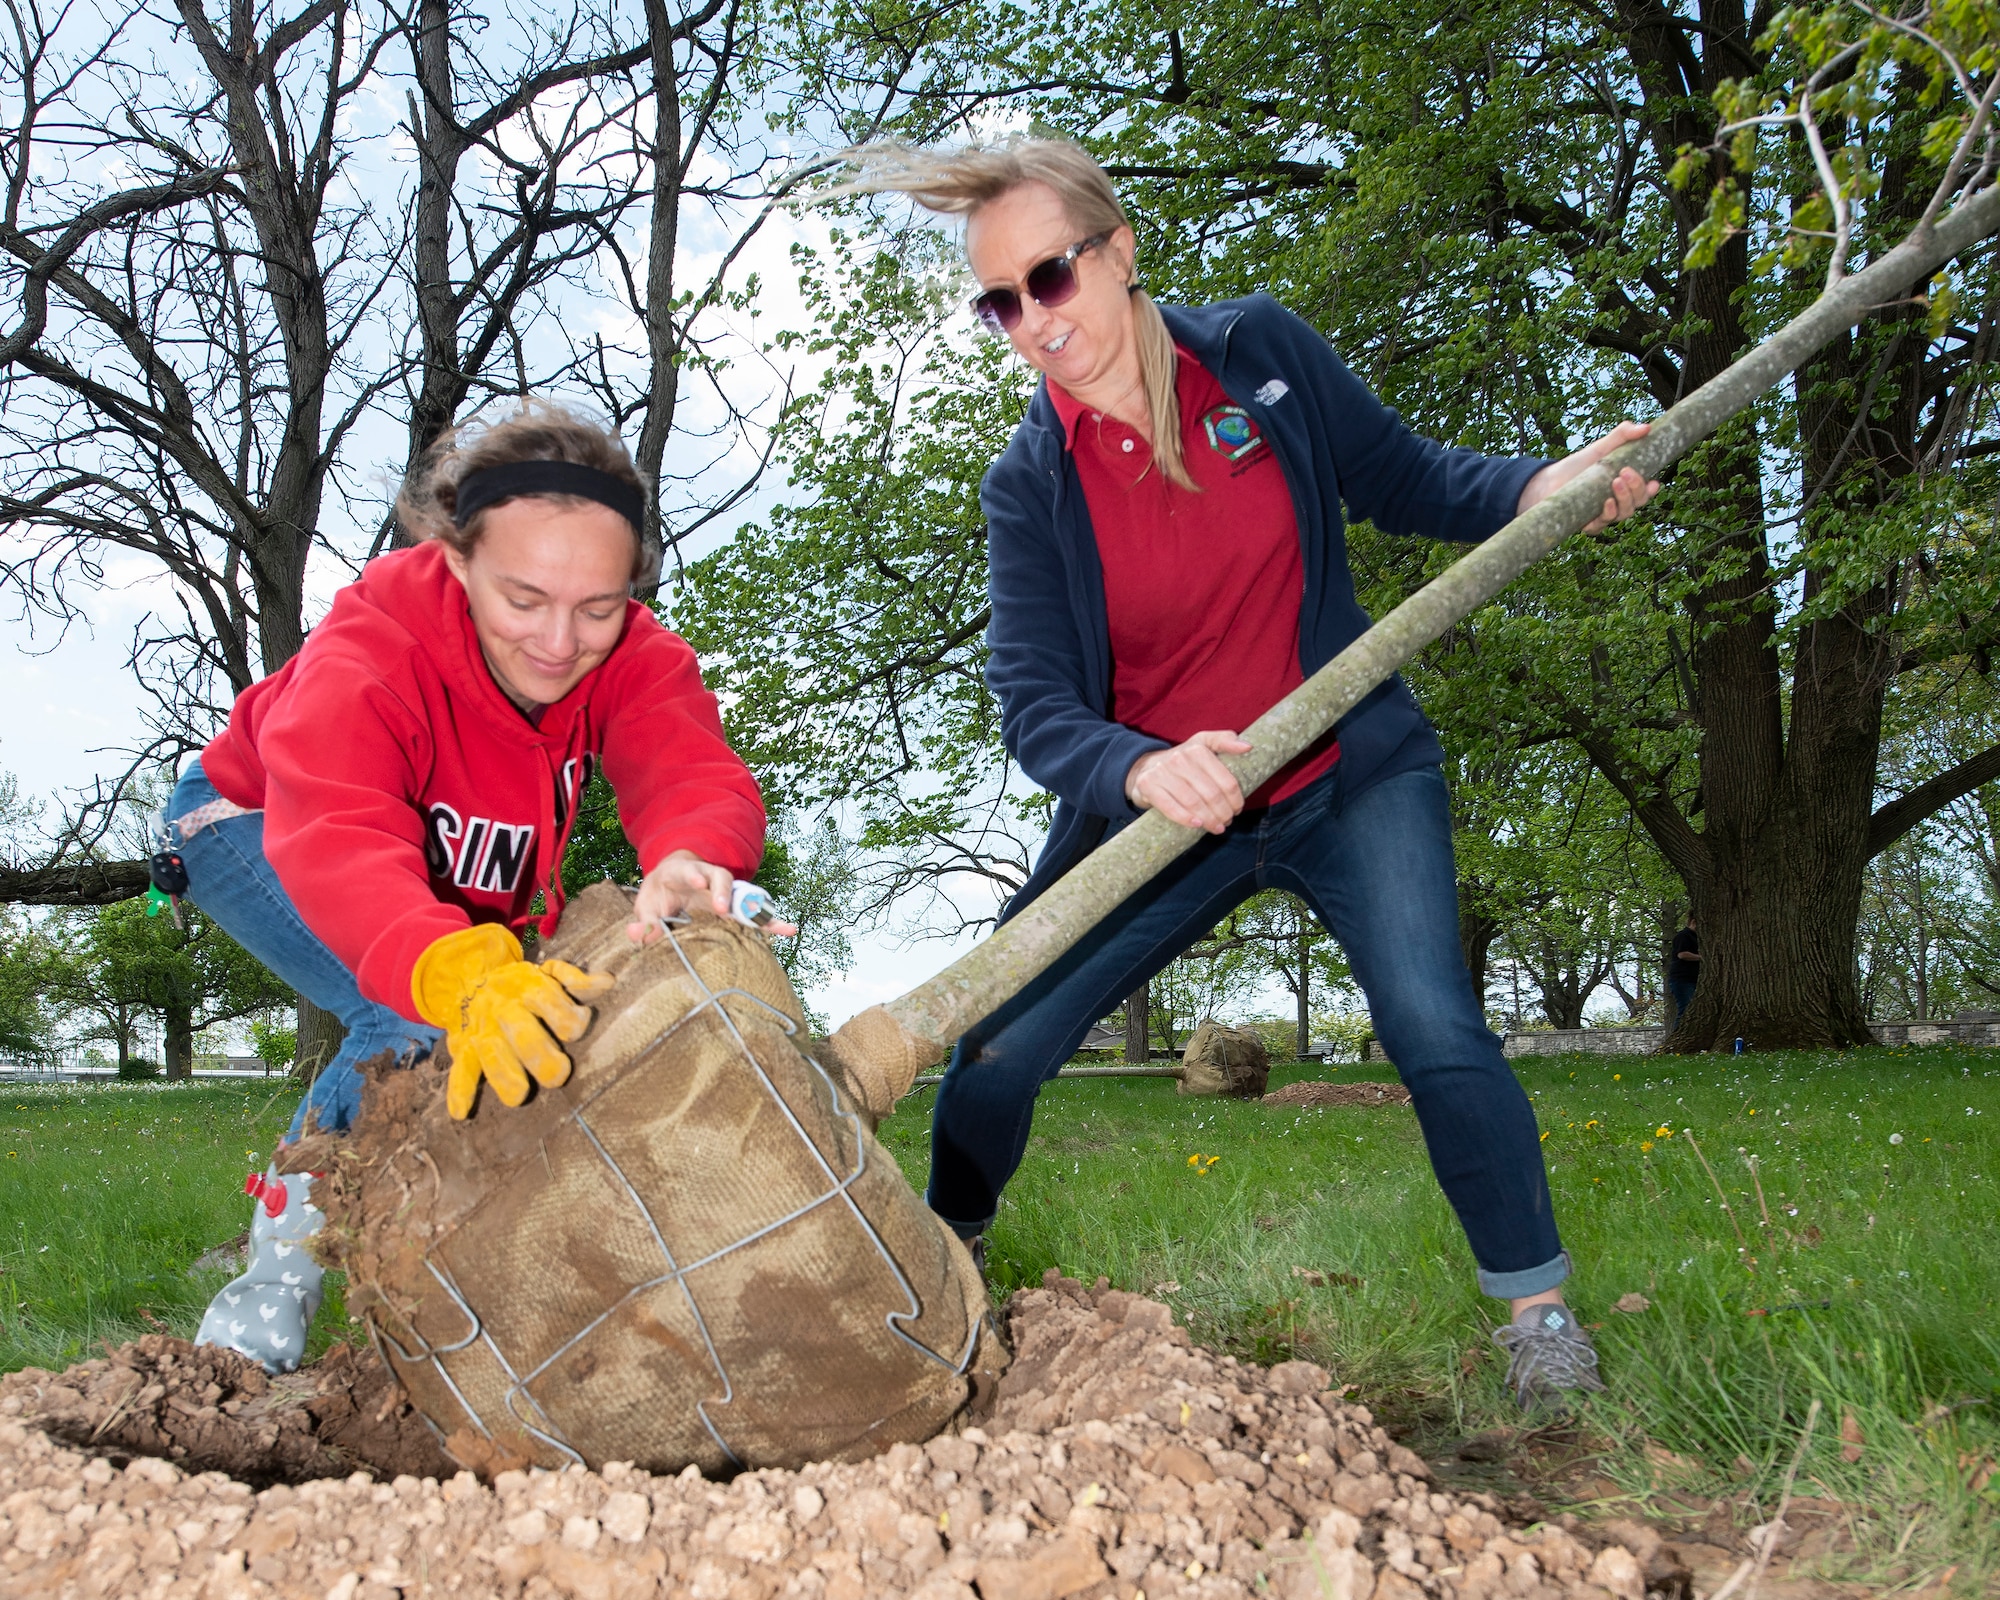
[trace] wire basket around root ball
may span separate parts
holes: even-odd
[[[899,1441],[923,1441],[986,1396],[1006,1363],[971,1256],[920,1200],[828,1070],[809,1053],[800,1004],[760,934],[702,913],[643,951],[626,941],[630,897],[607,883],[579,895],[546,953],[618,978],[575,1047],[570,1082],[510,1110],[486,1091],[468,1123],[448,1119],[442,1054],[410,1071],[373,1063],[360,1117],[350,1137],[310,1139],[286,1164],[326,1172],[313,1197],[329,1215],[319,1252],[350,1275],[346,1302],[456,1460],[488,1475],[511,1466],[628,1461],[658,1473],[697,1464],[705,1473],[866,1457]]]

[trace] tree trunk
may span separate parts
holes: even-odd
[[[163,1049],[165,1078],[171,1081],[189,1080],[192,1072],[194,1032],[191,1007],[170,1003],[164,1009],[164,1030]]]
[[[452,421],[470,380],[461,368],[460,311],[452,275],[451,249],[456,178],[466,144],[456,122],[456,94],[449,9],[444,0],[419,0],[414,40],[416,73],[424,104],[411,103],[411,130],[417,146],[418,185],[413,217],[414,286],[422,366],[409,424],[409,465],[415,463]],[[409,531],[397,525],[392,538],[399,546],[411,542]]]
[[[1544,1013],[1551,1027],[1561,1032],[1582,1029],[1583,996],[1577,992],[1573,978],[1567,980],[1559,976],[1539,984]]]
[[[1310,1045],[1310,947],[1313,935],[1302,926],[1298,939],[1299,980],[1296,989],[1297,1008],[1296,1013],[1296,1058],[1302,1062],[1306,1059]]]
[[[1501,930],[1497,919],[1482,908],[1482,889],[1461,880],[1458,893],[1460,941],[1476,1005],[1483,1016],[1485,1012],[1491,946]]]
[[[1866,806],[1821,793],[1771,816],[1734,859],[1721,863],[1714,878],[1695,892],[1703,959],[1694,998],[1666,1043],[1670,1051],[1728,1050],[1740,1036],[1751,1049],[1847,1047],[1872,1042],[1854,976],[1853,948],[1865,863]]]
[[[296,1023],[297,1039],[293,1077],[302,1084],[310,1085],[338,1051],[346,1033],[335,1014],[319,1007],[301,995],[297,1003]]]
[[[1142,984],[1128,999],[1126,1006],[1126,1033],[1124,1053],[1126,1061],[1133,1063],[1144,1063],[1149,1059],[1150,1001],[1150,984]]]
[[[652,195],[648,247],[645,317],[651,381],[634,459],[643,481],[656,485],[675,417],[678,389],[678,340],[673,318],[674,283],[683,146],[674,32],[662,0],[646,0],[645,11],[652,59],[655,100]],[[664,525],[658,495],[649,495],[642,538],[642,577],[637,589],[645,599],[657,592],[666,544],[674,536]]]

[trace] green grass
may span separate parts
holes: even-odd
[[[274,1080],[269,1084],[49,1085],[0,1087],[0,1371],[31,1365],[57,1369],[99,1352],[102,1342],[120,1343],[157,1330],[192,1337],[209,1300],[235,1269],[195,1269],[196,1258],[247,1228],[252,1204],[242,1191],[247,1170],[263,1170],[297,1103],[297,1087]],[[311,1355],[337,1337],[344,1323],[339,1274],[328,1274],[328,1301],[317,1320]]]
[[[1768,1512],[1814,1399],[1824,1413],[1799,1475],[1799,1491],[1852,1504],[1864,1551],[1848,1574],[1907,1586],[1956,1563],[1961,1588],[2000,1578],[2000,1478],[1975,1495],[1966,1471],[2000,1453],[2000,1053],[1935,1049],[1679,1059],[1572,1057],[1517,1062],[1541,1117],[1560,1225],[1578,1267],[1568,1293],[1596,1333],[1611,1391],[1588,1407],[1588,1432],[1611,1446],[1602,1466],[1630,1492],[1752,1493]],[[1036,1282],[1048,1266],[1168,1298],[1202,1340],[1263,1361],[1299,1355],[1322,1363],[1422,1447],[1517,1422],[1486,1337],[1505,1308],[1477,1294],[1469,1251],[1431,1176],[1412,1115],[1404,1108],[1293,1112],[1181,1097],[1163,1080],[1064,1080],[1045,1091],[1029,1156],[994,1229],[990,1262],[999,1289]],[[59,1366],[160,1325],[187,1336],[225,1271],[190,1272],[194,1259],[247,1225],[242,1174],[265,1161],[291,1110],[290,1089],[205,1085],[0,1089],[0,1367]],[[924,1182],[929,1091],[914,1096],[882,1132],[913,1182]],[[314,1332],[316,1350],[344,1329],[336,1279]],[[1842,1460],[1837,1428],[1851,1411],[1867,1441],[1859,1462]],[[1618,1297],[1636,1291],[1652,1303],[1636,1316],[1611,1312]],[[1384,1069],[1347,1067],[1337,1078],[1382,1077]],[[1326,1275],[1312,1287],[1293,1268]]]
[[[1965,1471],[2000,1452],[2000,1053],[1934,1049],[1694,1058],[1531,1057],[1515,1063],[1540,1115],[1559,1223],[1578,1270],[1565,1291],[1595,1332],[1611,1391],[1589,1407],[1589,1431],[1615,1444],[1604,1466],[1632,1491],[1677,1486],[1718,1494],[1750,1488],[1772,1502],[1815,1397],[1824,1409],[1796,1491],[1872,1508],[1862,1576],[1914,1577],[1958,1562],[1964,1580],[2000,1573],[2000,1479],[1976,1496]],[[989,1265],[1001,1287],[1036,1282],[1046,1268],[1164,1295],[1202,1340],[1260,1359],[1316,1359],[1425,1445],[1519,1421],[1487,1337],[1506,1308],[1477,1294],[1470,1252],[1430,1173],[1413,1115],[1405,1108],[1280,1112],[1255,1104],[1186,1100],[1161,1080],[1064,1080],[1044,1091],[1031,1149],[991,1235]],[[928,1091],[883,1128],[913,1182],[925,1176]],[[1867,1441],[1860,1462],[1842,1460],[1837,1430],[1851,1410]],[[1890,1554],[1920,1507],[1924,1510],[1893,1574]],[[1652,1303],[1636,1316],[1610,1310],[1633,1291]],[[1335,1078],[1388,1077],[1384,1069],[1347,1066]],[[1294,1267],[1327,1274],[1325,1286],[1309,1287]],[[1275,1073],[1274,1084],[1320,1072],[1296,1068]]]

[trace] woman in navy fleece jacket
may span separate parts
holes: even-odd
[[[977,1251],[1025,1147],[1036,1097],[1092,1025],[1254,892],[1278,886],[1303,896],[1345,947],[1384,1046],[1408,1085],[1438,1178],[1467,1232],[1485,1292],[1511,1301],[1513,1319],[1494,1336],[1514,1356],[1509,1378],[1523,1406],[1600,1385],[1589,1339],[1561,1302],[1569,1265],[1553,1220],[1534,1113],[1485,1023],[1459,948],[1449,805],[1438,740],[1399,677],[1379,687],[1319,743],[1246,798],[1218,755],[1250,748],[1236,734],[1366,629],[1344,548],[1344,510],[1388,530],[1476,543],[1644,428],[1630,423],[1562,462],[1486,457],[1415,435],[1350,372],[1316,331],[1265,295],[1191,310],[1155,306],[1135,283],[1134,237],[1103,170],[1075,144],[1033,140],[942,155],[897,148],[864,153],[858,189],[901,190],[935,211],[964,215],[978,318],[1045,376],[1024,421],[982,485],[991,568],[990,683],[1001,702],[1006,747],[1059,800],[1046,849],[1010,914],[1148,806],[1209,834],[1014,1000],[961,1039],[936,1100],[929,1202]],[[1630,514],[1658,489],[1627,470],[1595,527]]]

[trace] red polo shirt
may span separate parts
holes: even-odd
[[[1053,381],[1048,386],[1077,466],[1101,559],[1113,660],[1113,720],[1176,745],[1203,730],[1242,730],[1304,680],[1299,658],[1299,621],[1304,579],[1294,506],[1280,465],[1252,417],[1230,401],[1214,376],[1184,349],[1178,350],[1177,380],[1184,459],[1200,493],[1176,487],[1155,468],[1146,440],[1112,416],[1088,410]],[[1331,732],[1273,776],[1248,799],[1252,806],[1269,805],[1298,791],[1334,766],[1340,752]]]

